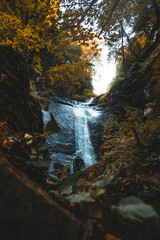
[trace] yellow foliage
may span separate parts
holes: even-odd
[[[96,93],[95,95],[91,90],[87,89],[84,89],[83,93],[84,99],[85,100],[92,99],[90,98],[96,97]]]
[[[42,71],[43,71],[41,64],[41,59],[38,55],[34,55],[33,60],[33,64],[36,69],[41,72]]]
[[[38,52],[41,48],[47,47],[46,48],[50,47],[51,42],[49,38],[50,34],[52,34],[57,28],[56,23],[60,14],[60,1],[48,1],[46,0],[37,2],[33,0],[25,0],[11,1],[3,0],[0,4],[0,41],[7,45],[11,45],[16,50],[20,51],[29,50],[29,51],[34,50]]]
[[[57,94],[62,95],[73,96],[73,94],[82,95],[84,90],[84,100],[92,96],[91,88],[92,90],[91,80],[92,70],[90,62],[96,51],[96,48],[98,53],[98,50],[96,40],[88,41],[85,47],[81,46],[77,42],[72,40],[72,33],[67,30],[61,32],[60,26],[58,26],[61,15],[60,5],[63,0],[37,0],[39,1],[31,0],[1,0],[0,5],[0,42],[4,44],[12,46],[13,49],[22,53],[30,65],[31,64],[39,71],[43,71],[41,64],[43,65],[45,60],[41,60],[40,56],[43,56],[44,52],[46,53],[48,58],[52,58],[53,56],[53,64],[51,59],[51,65],[53,65],[48,72],[49,79],[51,80],[51,85],[53,88]],[[46,88],[47,84],[41,83]]]
[[[100,54],[101,49],[99,48],[98,47],[98,46],[100,42],[97,38],[93,38],[92,42],[91,40],[86,42],[84,46],[83,44],[82,47],[83,54],[87,60],[89,60],[95,57],[98,58]]]
[[[88,71],[88,67],[85,62],[86,61],[78,61],[80,62],[75,62],[71,64],[63,64],[59,66],[53,67],[52,66],[48,72],[49,76],[49,77],[51,81],[51,85],[58,91],[59,91],[59,95],[63,96],[65,92],[66,94],[67,92],[68,97],[72,94],[76,93],[80,88],[81,87],[81,83],[83,79],[90,78],[90,72]]]

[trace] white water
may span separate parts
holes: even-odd
[[[89,128],[88,123],[89,118],[91,118],[95,117],[99,115],[98,111],[95,110],[88,106],[91,102],[91,101],[88,102],[76,105],[73,108],[75,116],[75,140],[76,154],[82,159],[84,163],[84,167],[87,167],[96,163],[97,162],[96,155],[93,148],[90,136]]]
[[[52,134],[46,137],[46,143],[52,160],[49,171],[53,173],[54,167],[54,163],[58,162],[64,166],[67,164],[71,164],[71,174],[78,169],[82,169],[83,167],[87,167],[96,163],[99,159],[99,153],[101,128],[104,120],[105,113],[95,103],[96,99],[91,99],[84,103],[64,99],[57,97],[53,97],[50,103],[49,111],[43,111],[43,116],[45,127],[50,119],[50,112],[52,113],[59,125],[61,130],[58,134]],[[83,161],[82,163],[81,158]]]

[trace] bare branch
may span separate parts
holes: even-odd
[[[154,8],[155,13],[157,17],[157,20],[152,30],[152,34],[159,28],[160,22],[160,14],[159,7],[156,1],[157,0],[151,0],[152,3]]]
[[[98,36],[100,36],[104,30],[104,29],[109,22],[111,18],[113,13],[118,5],[118,2],[119,4],[120,0],[115,0],[115,2],[114,3],[111,11],[106,22],[104,23],[106,24],[103,24],[102,28]]]
[[[92,8],[93,6],[98,0],[92,0],[88,8],[83,12],[82,12],[71,21],[72,22],[62,28],[60,31],[53,36],[47,39],[48,40],[55,38],[57,36],[65,30],[67,29],[76,28],[83,22],[87,14]],[[81,19],[77,22],[78,23],[74,25],[74,24],[76,21],[80,16],[82,16]]]
[[[84,13],[81,19],[78,21],[77,26],[84,21],[84,19],[89,11],[91,10],[93,6],[98,0],[92,0],[89,6]]]

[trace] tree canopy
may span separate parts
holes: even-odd
[[[101,1],[92,0],[88,1],[82,0],[73,1],[67,0],[62,3],[66,5],[71,7],[66,11],[64,16],[67,17],[67,14],[71,16],[68,20],[67,24],[70,26],[74,23],[74,26],[78,26],[83,20],[85,25],[89,32],[96,31],[98,36],[103,36],[107,45],[110,47],[110,54],[116,58],[123,58],[123,66],[125,71],[125,60],[126,47],[128,52],[137,59],[141,59],[146,56],[148,50],[154,43],[158,39],[159,35],[160,17],[160,5],[159,1],[155,0],[146,0],[142,1],[138,0],[117,0]]]
[[[99,51],[97,43],[95,39],[102,36],[110,49],[110,56],[114,56],[118,61],[124,75],[135,61],[142,61],[146,56],[152,46],[156,43],[159,38],[160,12],[159,6],[160,4],[158,0],[111,0],[107,1],[97,0],[78,0],[74,1],[68,0],[16,0],[2,0],[0,3],[0,39],[1,43],[12,46],[17,51],[21,52],[29,64],[41,71],[45,77],[49,75],[51,82],[52,88],[57,89],[64,84],[64,78],[67,83],[64,89],[70,87],[69,92],[72,92],[72,88],[76,81],[75,89],[87,89],[92,91],[91,82],[92,69],[91,64],[92,59]],[[80,77],[75,80],[75,70],[79,65],[80,72]],[[47,58],[48,56],[48,66],[44,62]],[[89,54],[87,56],[84,45]],[[85,86],[85,88],[79,86],[79,84]]]
[[[53,1],[43,0],[45,1],[37,0],[22,0],[14,1],[2,0],[0,4],[0,30],[1,34],[0,36],[1,42],[8,45],[12,45],[13,48],[20,51],[29,51],[33,50],[39,52],[41,48],[47,47],[49,50],[51,47],[51,40],[49,39],[57,30],[57,24],[60,19],[61,14],[60,9],[60,1]]]
[[[43,1],[39,0],[20,0],[16,1],[2,0],[0,4],[0,39],[1,43],[10,46],[20,53],[25,57],[26,61],[42,73],[43,77],[40,81],[44,88],[42,89],[47,91],[52,86],[53,93],[64,96],[73,97],[73,93],[78,93],[78,89],[82,95],[85,88],[89,94],[92,92],[91,76],[92,74],[91,60],[98,51],[96,42],[93,38],[94,34],[92,32],[91,39],[81,24],[78,29],[79,30],[73,32],[72,28],[66,27],[66,19],[64,18],[63,9],[61,10],[62,1],[47,0]],[[80,36],[77,38],[77,31]],[[75,76],[78,71],[79,75]]]

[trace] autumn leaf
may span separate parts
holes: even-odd
[[[121,239],[114,236],[110,234],[106,234],[106,240],[121,240]]]
[[[7,148],[9,151],[15,143],[15,141],[11,139],[10,140],[6,140],[6,138],[3,142],[2,146],[5,148]]]

